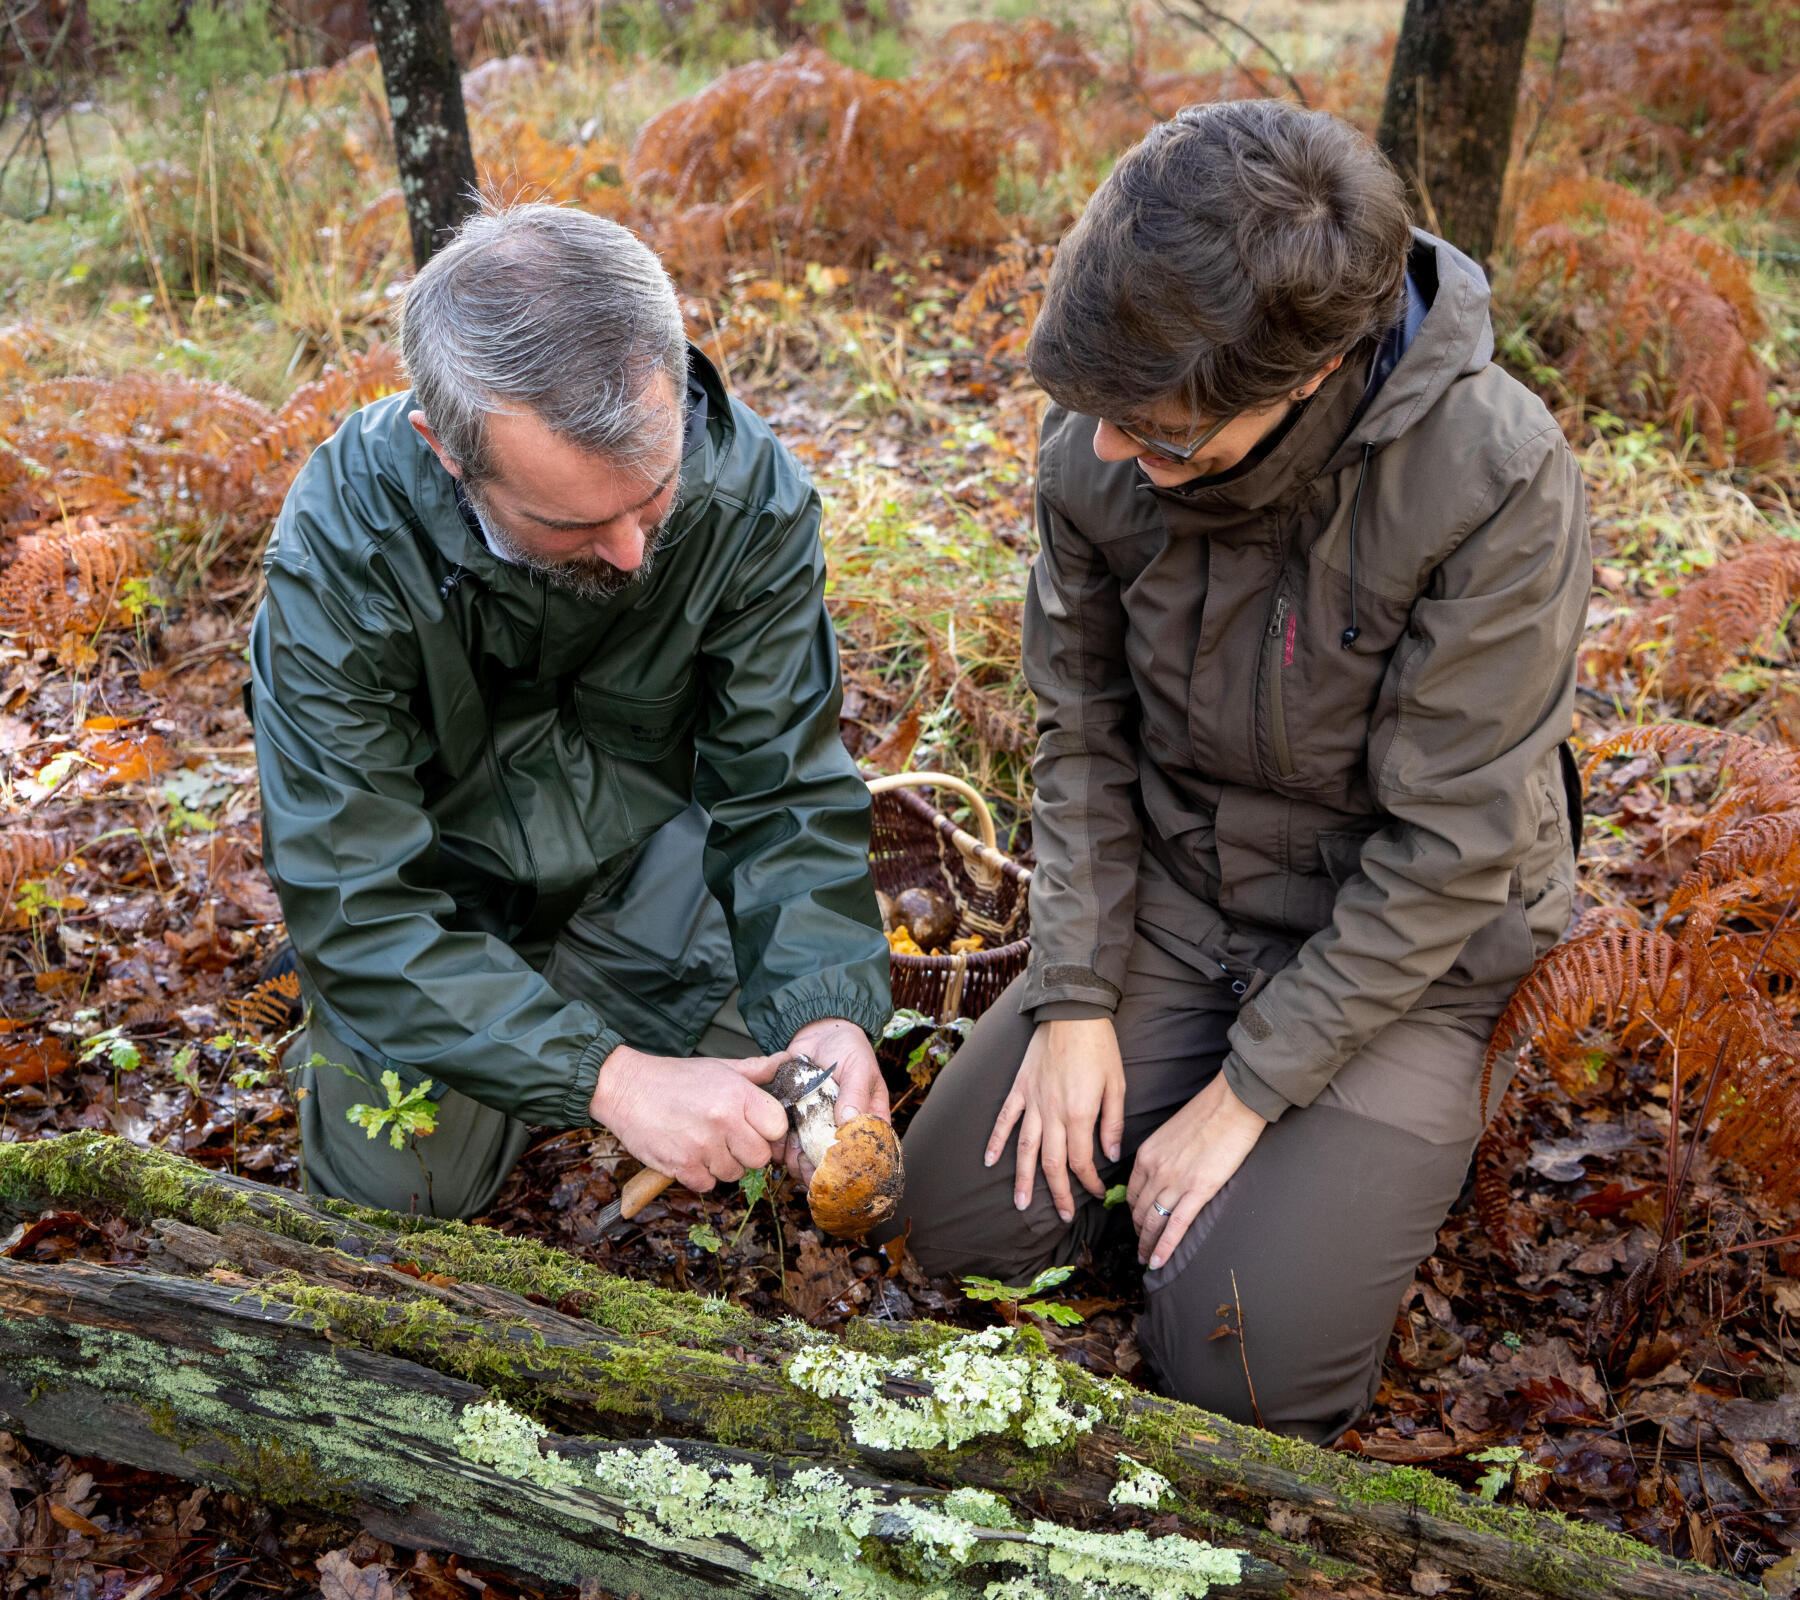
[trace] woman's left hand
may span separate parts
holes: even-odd
[[[1167,1262],[1199,1213],[1239,1168],[1269,1123],[1235,1096],[1221,1071],[1199,1094],[1151,1135],[1139,1149],[1128,1185],[1127,1198],[1139,1239],[1138,1258],[1155,1271]]]

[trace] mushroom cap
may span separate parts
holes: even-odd
[[[898,919],[906,924],[918,945],[926,952],[945,945],[956,932],[957,914],[954,905],[942,894],[924,887],[913,887],[900,892],[893,905]]]
[[[866,1113],[853,1119],[836,1130],[836,1139],[819,1163],[808,1190],[808,1201],[814,1220],[829,1234],[857,1238],[894,1215],[903,1189],[903,1170],[899,1143],[890,1124]]]

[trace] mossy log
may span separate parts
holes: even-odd
[[[806,1586],[848,1596],[1180,1596],[1207,1592],[1407,1594],[1420,1561],[1442,1568],[1465,1594],[1709,1600],[1761,1592],[1580,1521],[1480,1502],[1434,1474],[1332,1454],[1129,1389],[1048,1358],[1030,1334],[985,1343],[940,1325],[852,1322],[841,1340],[607,1274],[563,1252],[477,1227],[367,1212],[226,1176],[110,1137],[81,1134],[0,1148],[0,1210],[22,1218],[44,1207],[129,1216],[153,1231],[152,1260],[123,1268],[0,1260],[0,1417],[55,1446],[355,1517],[381,1537],[642,1596],[789,1595]],[[1145,1538],[1122,1505],[1174,1512],[1186,1537]]]

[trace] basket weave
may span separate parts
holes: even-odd
[[[926,887],[946,896],[957,910],[957,937],[981,934],[985,948],[965,955],[923,956],[895,953],[891,957],[892,994],[895,1007],[915,1010],[942,1020],[979,1017],[1026,967],[1030,951],[1028,894],[1031,872],[972,837],[910,788],[889,788],[873,794],[871,864],[875,886],[892,897],[909,887]]]

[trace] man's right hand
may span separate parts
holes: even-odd
[[[695,1191],[706,1191],[716,1182],[732,1182],[770,1162],[782,1145],[789,1127],[787,1111],[758,1085],[768,1082],[788,1054],[733,1059],[660,1057],[620,1045],[603,1061],[589,1109],[594,1120],[614,1133],[634,1157]]]
[[[1029,1206],[1039,1164],[1058,1213],[1065,1223],[1074,1219],[1070,1173],[1097,1199],[1106,1194],[1093,1158],[1097,1121],[1099,1141],[1109,1161],[1118,1161],[1124,1126],[1125,1079],[1114,1025],[1110,1018],[1042,1022],[1036,1027],[1014,1083],[998,1115],[985,1152],[985,1165],[995,1165],[1015,1123],[1018,1127],[1014,1204],[1021,1212]]]

